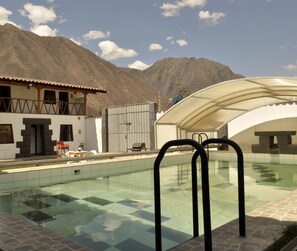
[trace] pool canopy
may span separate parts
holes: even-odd
[[[178,130],[184,130],[187,132],[203,132],[216,131],[229,122],[239,116],[254,109],[267,105],[292,102],[297,101],[297,78],[283,77],[257,77],[253,78],[245,78],[228,81],[217,84],[201,90],[187,97],[172,107],[156,121],[156,129],[158,134],[158,126],[167,125],[175,125]]]

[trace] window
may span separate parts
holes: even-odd
[[[0,112],[10,112],[11,110],[11,91],[10,86],[0,86]]]
[[[56,95],[55,91],[49,90],[45,90],[44,93],[44,103],[47,104],[56,104]]]
[[[5,144],[14,143],[13,135],[12,124],[0,124],[0,144]]]
[[[73,141],[73,132],[72,125],[61,125],[60,128],[60,141]]]

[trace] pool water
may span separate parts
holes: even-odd
[[[95,250],[106,251],[112,251],[155,250],[154,221],[153,170],[140,172],[72,182],[45,187],[11,191],[0,194],[0,209],[20,219],[24,219],[63,236],[67,237]],[[191,168],[190,163],[161,168],[162,239],[163,249],[168,249],[192,238]],[[250,163],[245,163],[245,185],[246,213],[297,188],[297,176],[295,172],[295,166],[285,165]],[[235,162],[217,161],[210,161],[209,168],[212,228],[216,228],[238,217],[237,188],[237,166]],[[198,177],[199,221],[199,234],[203,233],[202,211],[201,204],[201,181]]]

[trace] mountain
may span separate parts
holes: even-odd
[[[41,37],[31,32],[24,31],[10,24],[6,24],[0,27],[0,42],[1,46],[0,57],[1,62],[0,67],[0,75],[7,76],[20,77],[61,82],[89,86],[105,89],[107,90],[107,94],[88,95],[88,111],[89,115],[98,115],[102,107],[106,107],[155,101],[158,95],[158,90],[154,87],[139,79],[134,76],[123,71],[114,65],[98,57],[98,56],[68,39],[60,37]]]
[[[229,67],[226,66],[217,62],[202,58],[166,58],[158,61],[148,68],[142,71],[134,69],[124,68],[125,71],[145,81],[158,89],[163,97],[174,97],[182,93],[185,95],[191,94],[199,90],[214,84],[229,80],[245,77],[243,76],[232,72]]]
[[[98,57],[98,56],[68,39],[60,37],[41,37],[31,32],[25,31],[9,24],[0,25],[0,42],[1,46],[0,57],[2,64],[0,64],[0,75],[54,81],[95,87],[107,90],[107,94],[88,95],[88,115],[99,115],[102,108],[132,104],[151,102],[157,102],[164,109],[169,108],[168,99],[182,92],[188,95],[210,85],[224,81],[244,77],[233,72],[226,66],[207,59],[185,58],[166,58],[158,61],[150,67],[142,71],[124,68],[120,68]]]

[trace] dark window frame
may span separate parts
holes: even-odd
[[[14,142],[13,129],[12,124],[0,124],[0,144],[13,144]],[[2,134],[2,130],[9,130],[7,131],[9,132],[4,134],[8,134],[8,136],[4,137]]]
[[[60,127],[60,141],[74,141],[73,134],[73,128],[72,124],[61,124]]]
[[[44,90],[44,104],[56,104],[56,91],[52,90]]]

